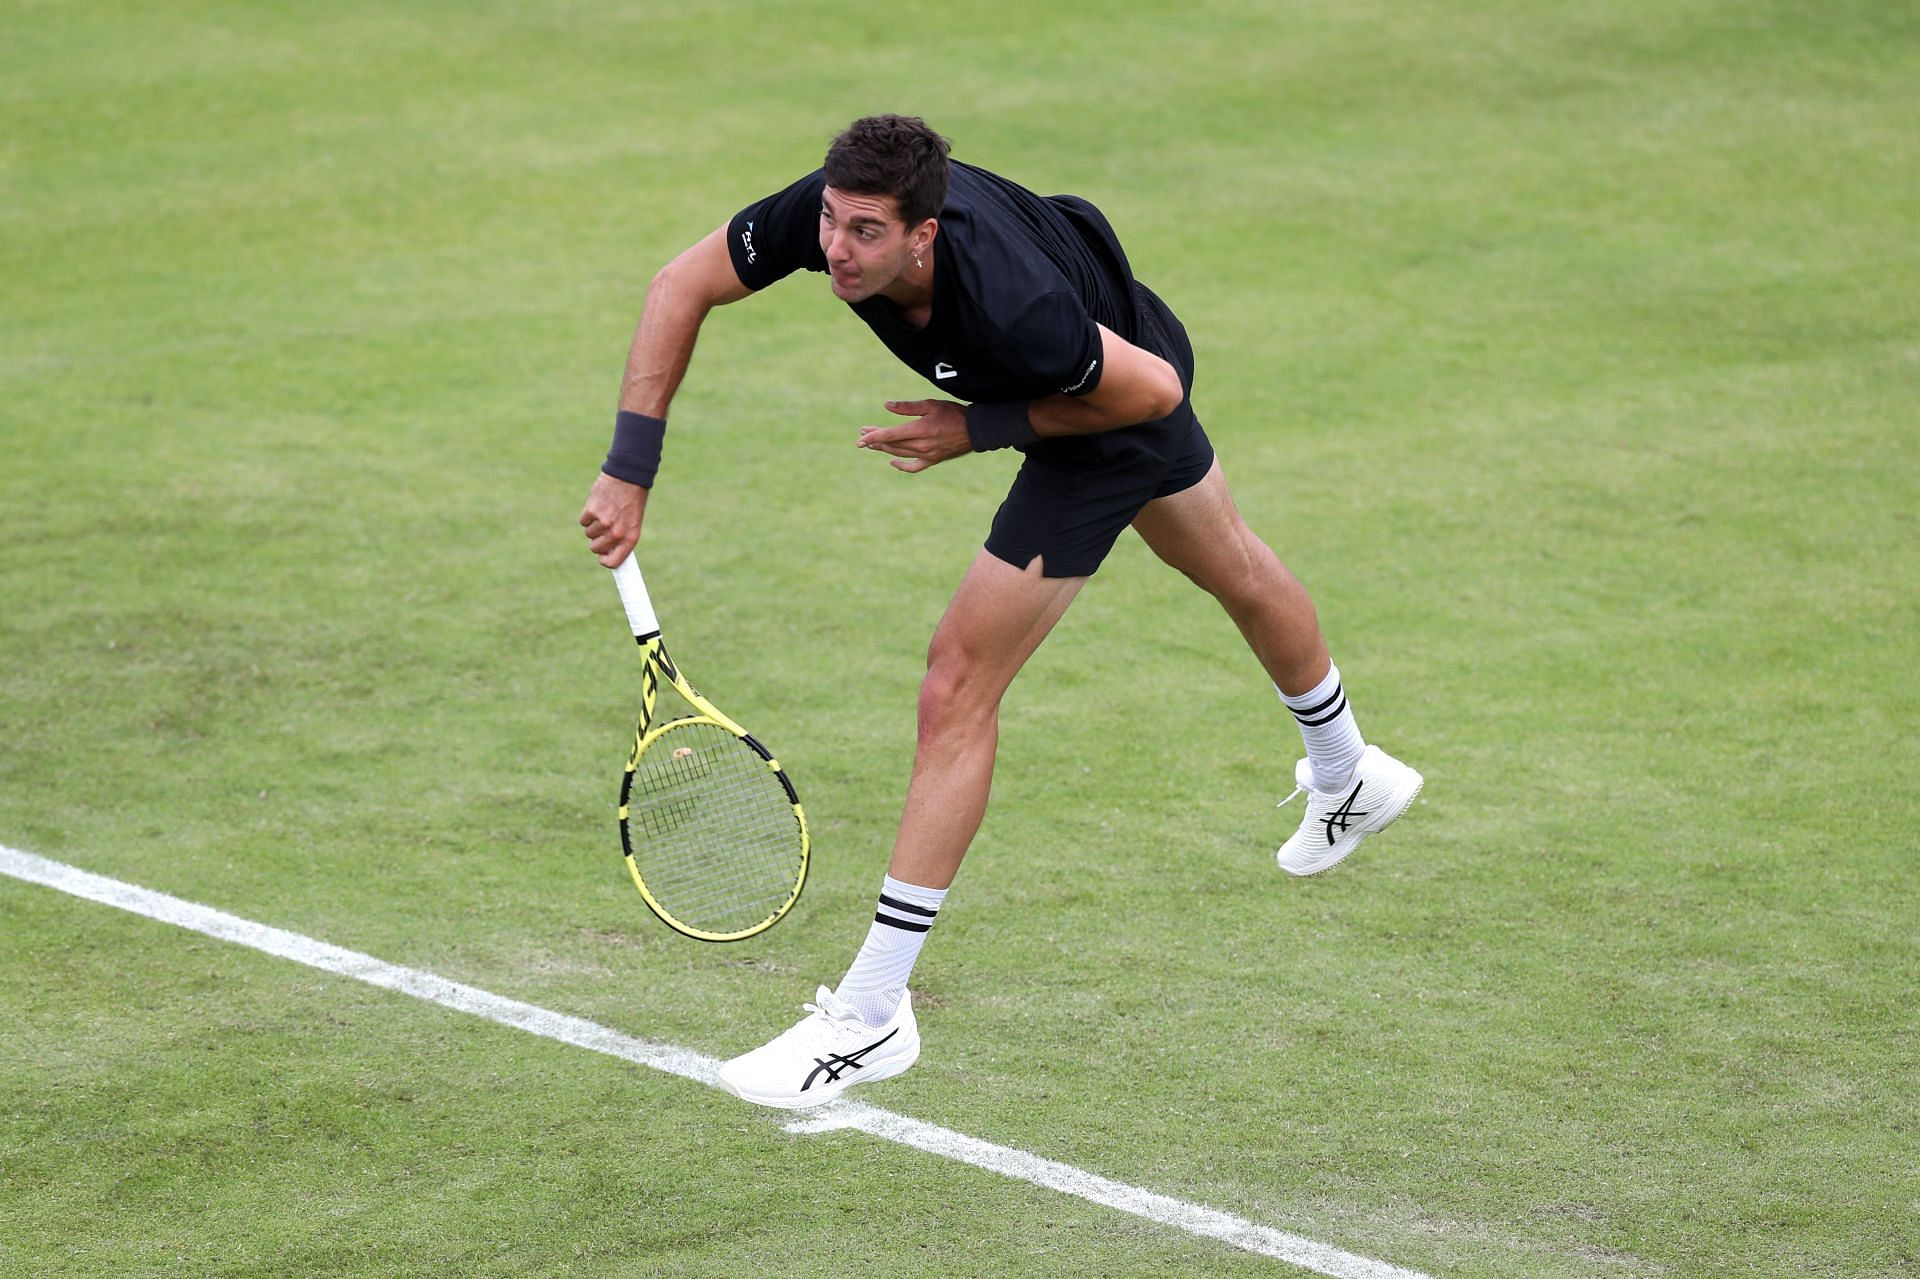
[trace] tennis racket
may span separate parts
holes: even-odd
[[[619,825],[626,865],[645,903],[666,924],[689,937],[716,942],[739,940],[764,932],[786,915],[801,894],[809,868],[810,837],[803,809],[785,772],[764,746],[690,686],[669,655],[637,562],[631,555],[612,572],[643,660],[642,707],[620,788]],[[688,712],[662,721],[656,712],[663,684],[687,704]]]

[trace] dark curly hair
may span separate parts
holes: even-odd
[[[942,213],[947,192],[950,143],[919,118],[888,114],[857,119],[834,139],[824,161],[824,174],[828,185],[851,194],[892,197],[909,228]]]

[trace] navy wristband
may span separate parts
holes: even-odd
[[[980,452],[1033,443],[1040,438],[1031,425],[1028,401],[1002,401],[998,402],[975,402],[965,409],[965,424],[973,451]]]
[[[603,473],[632,484],[650,488],[654,481],[660,462],[666,423],[663,419],[622,410],[617,414],[612,444],[602,468]]]

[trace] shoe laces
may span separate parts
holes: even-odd
[[[1312,777],[1310,760],[1302,758],[1295,765],[1295,788],[1282,800],[1275,807],[1283,807],[1302,794],[1310,793]]]
[[[864,1027],[864,1021],[852,1004],[842,999],[827,987],[823,985],[816,990],[815,1002],[803,1003],[803,1009],[831,1027],[840,1028],[850,1023]]]

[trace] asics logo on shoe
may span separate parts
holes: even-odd
[[[1369,810],[1354,811],[1353,806],[1364,783],[1356,783],[1352,792],[1348,795],[1339,808],[1330,812],[1322,820],[1326,828],[1326,838],[1330,846],[1336,842],[1336,827],[1341,834],[1345,834],[1352,824],[1352,819],[1363,818],[1369,815]]]
[[[822,1072],[827,1075],[829,1082],[838,1081],[843,1071],[860,1069],[863,1065],[861,1059],[894,1038],[900,1032],[897,1028],[886,1036],[851,1054],[832,1054],[826,1057],[815,1057],[816,1067],[807,1077],[799,1091],[804,1092],[811,1088]]]

